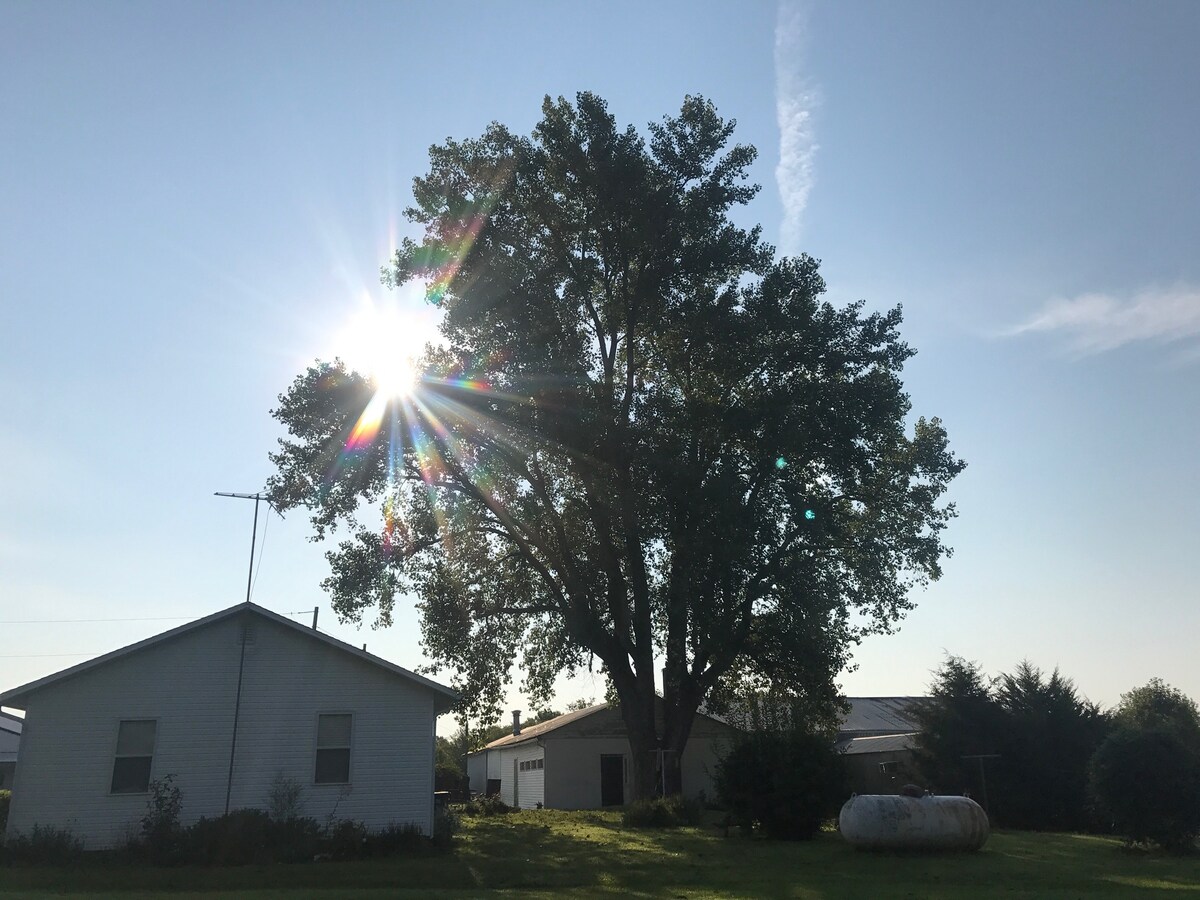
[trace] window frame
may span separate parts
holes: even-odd
[[[355,742],[356,716],[352,710],[334,710],[318,711],[314,718],[312,771],[312,785],[317,786],[346,786],[353,784],[354,764],[354,754],[353,750]],[[332,717],[341,716],[349,717],[350,721],[348,744],[344,746],[322,746],[320,742],[320,724],[322,717]],[[320,754],[322,750],[345,750],[347,754],[346,765],[346,780],[342,781],[318,780]]]
[[[160,721],[159,717],[131,717],[117,719],[117,725],[113,738],[112,765],[109,769],[108,796],[133,796],[149,794],[149,785],[154,779],[154,761],[157,755],[158,741],[158,726]],[[120,753],[120,746],[121,726],[126,723],[143,723],[146,722],[154,723],[154,735],[149,757],[150,763],[147,774],[145,787],[135,790],[115,790],[116,767],[119,760],[128,759],[142,759],[147,758],[147,754],[140,753],[136,754]]]

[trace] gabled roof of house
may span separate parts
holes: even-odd
[[[900,734],[916,732],[919,728],[913,716],[913,707],[927,698],[902,696],[898,697],[852,697],[847,699],[852,708],[839,727],[839,735],[844,737],[853,734]]]
[[[22,734],[23,723],[23,719],[0,710],[0,731],[3,731],[18,735]]]
[[[10,690],[0,693],[1,704],[22,710],[28,695],[49,686],[83,674],[117,660],[166,643],[224,620],[248,613],[253,614],[310,638],[326,644],[434,692],[444,701],[436,705],[439,712],[448,709],[459,697],[454,690],[340,640],[287,618],[250,602],[244,602],[119,649]]]
[[[612,709],[606,702],[579,710],[573,710],[558,717],[534,724],[521,726],[520,734],[507,734],[487,744],[482,750],[491,750],[523,743],[543,737],[547,734],[604,711]],[[732,726],[718,718],[698,711],[696,717],[711,720],[732,729]],[[657,701],[661,704],[661,698]]]
[[[482,749],[489,750],[521,743],[541,737],[566,725],[578,721],[608,708],[608,704],[604,703],[583,709],[571,711],[555,718],[531,725],[522,725],[519,734],[508,734],[490,742]]]

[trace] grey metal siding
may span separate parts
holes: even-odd
[[[487,750],[468,754],[467,765],[467,773],[469,780],[469,790],[475,793],[482,793],[486,790],[487,768]]]
[[[600,770],[600,756],[608,754],[620,754],[626,756],[625,797],[629,797],[631,790],[628,761],[630,750],[628,739],[621,737],[598,737],[553,739],[549,735],[545,739],[545,801],[548,808],[567,809],[593,809],[601,807]]]

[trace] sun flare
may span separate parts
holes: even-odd
[[[335,352],[350,368],[367,376],[374,382],[379,395],[389,398],[403,398],[411,395],[420,381],[419,358],[426,342],[432,340],[436,334],[422,316],[402,309],[395,305],[382,305],[365,296],[363,305],[347,324],[339,336]]]

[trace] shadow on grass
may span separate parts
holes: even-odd
[[[366,896],[477,897],[495,892],[496,896],[679,898],[728,897],[785,897],[824,900],[848,898],[1018,898],[1082,896],[1120,898],[1200,896],[1200,860],[1124,853],[1117,841],[1085,836],[996,832],[982,852],[970,854],[912,854],[856,852],[833,833],[811,842],[789,843],[722,835],[714,827],[655,830],[624,829],[616,812],[571,813],[543,810],[469,821],[450,852],[392,859],[230,868],[157,869],[95,862],[64,870],[12,868],[0,871],[0,896],[15,893],[29,896],[66,892],[109,895],[198,893],[264,898],[286,895],[331,898]]]

